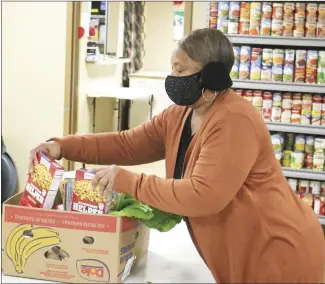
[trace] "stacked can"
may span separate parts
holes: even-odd
[[[302,96],[302,100],[301,115],[300,124],[307,125],[311,123],[311,118],[312,100],[312,95],[310,94],[305,94]]]
[[[306,78],[305,82],[307,83],[314,84],[317,82],[317,73],[318,55],[318,51],[314,50],[308,50],[307,54],[306,71]]]
[[[305,168],[310,169],[314,168],[313,167],[313,158],[314,150],[315,138],[312,136],[308,136],[306,137],[305,152],[305,159],[304,164]]]
[[[272,74],[273,56],[273,51],[272,49],[268,49],[264,48],[262,54],[262,63],[261,76],[261,80],[266,81],[271,81],[272,79]]]
[[[295,5],[295,12],[294,27],[294,31],[293,33],[294,37],[304,37],[305,33],[305,29],[306,7],[306,3],[298,2]]]
[[[242,80],[249,80],[250,70],[251,51],[251,47],[249,46],[242,46],[240,52],[240,56],[239,75],[239,79]]]
[[[292,94],[290,93],[284,93],[282,99],[282,105],[281,122],[284,123],[289,123],[291,122],[292,104]]]
[[[317,36],[318,38],[325,37],[325,4],[319,4],[318,7],[318,11],[317,28]]]
[[[291,133],[285,133],[284,148],[282,162],[282,166],[286,167],[290,167],[291,161],[291,154],[294,149],[295,134]],[[296,190],[297,184],[297,183],[296,183],[295,188]]]
[[[240,7],[240,2],[230,2],[229,9],[228,29],[228,34],[238,34],[239,30],[239,25]]]
[[[325,84],[325,51],[319,51],[318,58],[318,62],[317,79],[317,83],[320,84]]]
[[[235,91],[238,96],[243,97],[244,91],[241,89],[236,89]]]
[[[273,100],[272,105],[271,120],[274,122],[281,122],[282,103],[282,94],[277,92],[275,93],[273,93]]]
[[[291,119],[291,123],[296,124],[300,124],[301,119],[302,103],[302,94],[300,93],[294,93],[292,99],[292,110]]]
[[[252,103],[253,99],[253,91],[251,90],[245,90],[243,93],[243,97],[247,100]]]
[[[224,33],[227,33],[228,29],[228,24],[229,6],[229,2],[218,2],[218,14],[217,25],[217,29]]]
[[[271,92],[264,92],[263,94],[262,111],[262,116],[264,120],[264,121],[269,122],[271,121],[272,111],[272,102],[273,104],[272,97],[273,97]]]
[[[240,7],[240,13],[239,30],[239,34],[247,35],[249,34],[250,20],[250,2],[241,2]]]
[[[263,102],[262,91],[254,91],[253,94],[253,99],[252,103],[254,107],[258,110],[261,115],[262,113],[262,106]]]
[[[284,50],[282,49],[274,49],[273,52],[273,57],[272,76],[272,81],[277,82],[282,82],[283,78],[283,74],[284,56]]]
[[[251,61],[250,76],[250,80],[260,80],[261,78],[261,73],[262,55],[262,48],[252,48],[251,57]]]
[[[283,8],[283,36],[287,37],[291,37],[293,34],[294,20],[294,16],[295,4],[292,2],[285,2]]]
[[[234,58],[234,64],[230,73],[230,77],[233,79],[237,79],[239,78],[239,74],[240,56],[240,52],[241,48],[237,46],[233,46]]]
[[[296,135],[295,138],[294,146],[294,150],[291,154],[291,158],[290,167],[296,169],[300,169],[303,167],[304,163],[304,152],[306,140],[306,136],[304,135]]]
[[[295,50],[290,49],[286,49],[285,52],[285,56],[283,74],[283,82],[285,82],[289,83],[293,82],[294,68],[294,64]]]
[[[325,127],[325,96],[323,96],[322,106],[321,117],[321,125],[324,125]]]
[[[282,153],[284,142],[284,137],[283,133],[278,133],[276,134],[272,134],[271,137],[271,141],[273,145],[274,150],[276,159],[279,161],[281,161],[283,153]]]
[[[282,36],[283,26],[283,12],[284,4],[282,3],[273,3],[272,16],[272,36]]]
[[[316,29],[317,13],[318,7],[317,3],[307,3],[307,11],[305,29],[305,36],[308,37],[315,37],[316,35]]]
[[[320,95],[314,95],[312,99],[312,125],[320,125],[321,123],[321,115],[322,109],[323,97]]]
[[[249,34],[252,35],[259,35],[261,18],[261,10],[262,6],[261,2],[251,2],[250,9],[250,27]]]
[[[209,28],[217,29],[215,28],[217,28],[217,24],[218,8],[218,3],[216,2],[211,2],[210,5],[210,11],[209,24]]]
[[[307,58],[307,51],[305,50],[296,50],[295,70],[294,75],[294,82],[299,83],[304,83],[305,81],[306,62]]]
[[[313,170],[318,171],[322,171],[324,170],[325,158],[325,139],[323,138],[315,138],[314,150],[313,163]]]
[[[265,36],[269,36],[271,32],[271,27],[272,9],[272,3],[270,2],[263,2],[262,5],[261,24],[260,31],[260,35]]]

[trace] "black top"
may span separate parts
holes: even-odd
[[[185,155],[187,150],[194,135],[192,135],[191,130],[191,120],[193,111],[191,111],[186,121],[184,126],[179,144],[179,148],[178,150],[175,168],[174,174],[174,178],[177,179],[182,179],[183,175],[183,171]]]

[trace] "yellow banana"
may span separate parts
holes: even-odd
[[[20,265],[20,257],[22,253],[22,252],[27,244],[32,241],[40,238],[53,236],[57,236],[58,234],[56,231],[50,228],[46,227],[35,227],[37,228],[33,228],[27,232],[26,233],[28,234],[22,235],[21,235],[16,244],[16,253],[14,257],[15,257],[16,264]]]
[[[16,251],[15,250],[17,241],[24,231],[29,230],[33,227],[32,226],[28,224],[22,224],[17,226],[10,232],[10,233],[7,239],[6,246],[6,252],[8,256],[12,261],[15,266],[16,266],[15,255]]]
[[[24,247],[21,255],[20,256],[20,265],[16,267],[17,274],[18,273],[22,273],[25,267],[26,262],[30,256],[38,250],[46,247],[56,245],[60,243],[61,241],[59,237],[57,236],[51,236],[47,237],[44,237],[36,239],[31,241]]]

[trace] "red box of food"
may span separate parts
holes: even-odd
[[[84,212],[82,213],[104,214],[109,211],[109,206],[113,197],[108,199],[104,197],[100,196],[99,189],[98,185],[95,189],[91,189],[90,183],[93,178],[95,174],[91,172],[87,171],[83,169],[78,169],[80,170],[76,170],[75,180],[73,193],[71,205],[71,211]],[[112,194],[115,195],[115,193]]]
[[[37,162],[38,162],[35,166],[34,173],[29,174],[27,182],[19,204],[19,205],[31,207],[51,209],[53,206],[55,198],[59,189],[60,183],[63,177],[64,172],[64,168],[60,165],[53,159],[44,153],[38,153],[37,156]]]

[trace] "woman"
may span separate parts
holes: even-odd
[[[172,74],[166,78],[166,93],[176,103],[148,122],[128,131],[59,138],[54,138],[49,142],[43,143],[31,151],[31,171],[37,151],[45,151],[54,157],[93,164],[112,165],[96,171],[93,186],[99,183],[103,194],[107,194],[112,190],[132,194],[135,198],[161,210],[185,216],[190,234],[197,249],[218,283],[227,282],[248,283],[319,283],[323,282],[324,262],[324,237],[319,221],[311,209],[297,198],[282,173],[281,167],[275,158],[268,130],[260,115],[249,102],[235,94],[230,88],[232,84],[229,74],[234,62],[233,48],[227,38],[217,30],[201,29],[192,32],[180,41],[172,56]],[[166,158],[166,179],[151,175],[137,174],[114,165],[135,165],[157,161]]]

